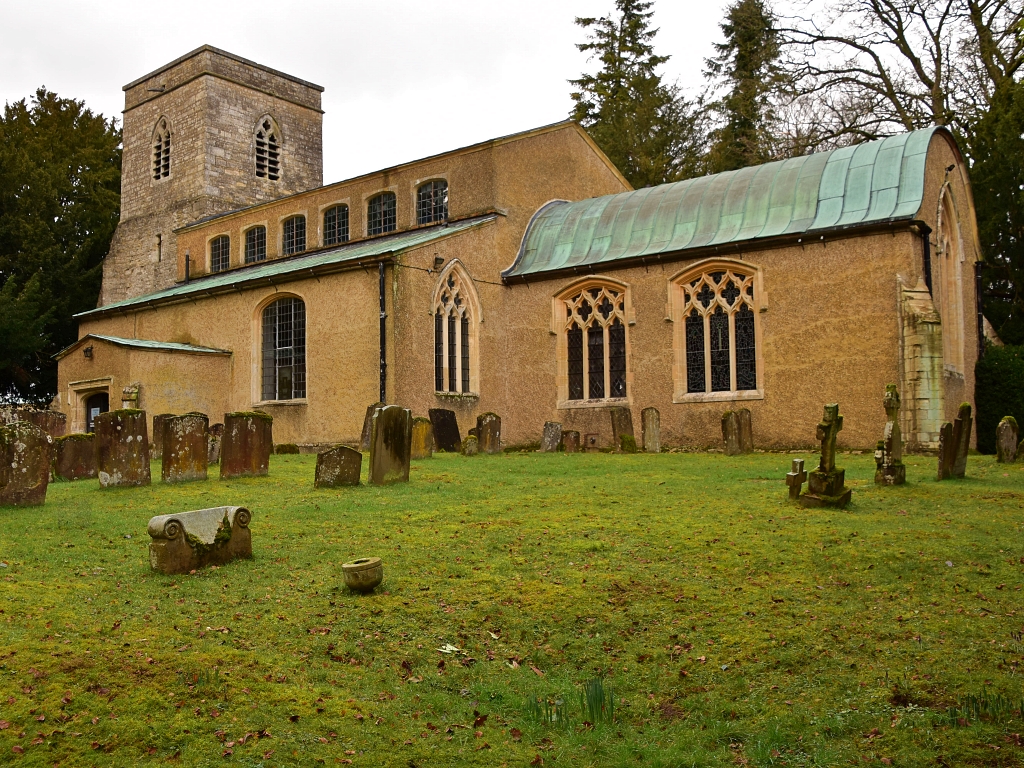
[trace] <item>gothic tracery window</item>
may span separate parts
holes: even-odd
[[[451,393],[470,393],[476,377],[472,368],[473,351],[475,344],[475,329],[478,318],[474,316],[474,296],[470,278],[460,269],[454,268],[443,274],[441,283],[435,295],[434,310],[434,356],[435,368],[434,375],[435,391]]]
[[[570,401],[619,399],[627,397],[626,313],[624,288],[611,285],[591,285],[572,292],[559,300],[563,325],[567,379],[565,398]]]
[[[288,297],[276,301],[264,308],[262,315],[262,400],[284,400],[304,398],[306,394],[305,305],[301,299]]]
[[[154,181],[169,177],[170,171],[171,134],[167,118],[160,118],[154,131],[153,144],[153,162],[152,171]]]
[[[265,178],[276,181],[280,178],[281,150],[280,131],[271,117],[267,116],[260,120],[256,127],[255,138],[255,175],[260,178]]]

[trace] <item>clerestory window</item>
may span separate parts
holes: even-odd
[[[284,400],[304,398],[306,394],[305,305],[300,298],[283,298],[267,306],[262,312],[262,400]]]
[[[283,222],[282,233],[282,250],[283,254],[288,255],[302,252],[306,250],[306,224],[304,216],[299,215],[291,217]]]
[[[349,209],[347,205],[339,205],[330,208],[324,212],[323,225],[323,245],[328,246],[348,242],[349,238]]]
[[[255,133],[255,175],[260,178],[265,178],[276,181],[280,178],[281,166],[281,148],[280,131],[272,117],[266,116],[258,122]]]
[[[445,221],[448,216],[448,183],[444,180],[435,180],[424,184],[417,189],[417,224],[426,224]]]
[[[226,235],[213,238],[210,242],[210,272],[220,272],[228,269],[230,265],[230,238]]]
[[[476,296],[471,279],[460,265],[456,264],[442,275],[434,300],[434,324],[435,368],[434,375],[435,391],[450,393],[468,393],[474,391],[476,380],[475,362],[476,357]]]
[[[245,255],[244,260],[246,264],[264,261],[266,258],[266,228],[263,226],[256,226],[246,231]]]
[[[590,283],[563,294],[556,302],[559,312],[564,374],[559,399],[570,401],[618,400],[626,398],[628,393],[627,356],[627,313],[625,289],[619,285]]]
[[[395,231],[397,224],[397,217],[396,194],[389,192],[384,192],[370,199],[367,206],[367,234],[371,236]]]
[[[154,181],[169,177],[170,171],[171,136],[168,120],[162,117],[155,127],[153,139],[153,154],[152,171]]]

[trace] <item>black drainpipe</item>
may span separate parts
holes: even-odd
[[[979,360],[984,356],[985,350],[984,318],[982,301],[983,297],[982,263],[979,261],[974,263],[975,273],[976,303],[977,317],[978,355]]]
[[[380,383],[379,402],[386,403],[386,328],[385,279],[385,265],[382,260],[379,264],[379,281],[380,325],[379,331],[380,335],[379,343],[380,351]]]
[[[923,269],[925,282],[930,294],[934,293],[933,292],[931,262],[931,251],[930,236],[932,229],[922,222],[919,225],[923,243]]]
[[[185,261],[185,285],[189,284],[190,274],[190,253],[186,250]]]

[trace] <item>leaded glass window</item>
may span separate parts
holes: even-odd
[[[230,239],[228,235],[214,237],[210,242],[210,272],[220,272],[228,269],[230,265]]]
[[[348,242],[349,238],[349,209],[347,205],[337,205],[325,211],[323,223],[323,245],[328,246]]]
[[[283,223],[282,236],[282,250],[285,255],[300,253],[306,250],[306,222],[304,216],[292,216]]]
[[[264,261],[266,258],[266,228],[262,226],[256,226],[246,231],[245,255],[244,260],[246,264]]]
[[[417,224],[426,224],[445,221],[448,216],[448,183],[444,180],[435,180],[422,185],[417,191],[417,202],[416,206],[417,218]]]
[[[624,290],[611,286],[590,286],[559,301],[565,309],[565,332],[567,375],[567,397],[569,401],[625,398],[627,394],[626,315]]]
[[[371,236],[395,231],[397,224],[397,210],[395,193],[386,192],[369,199],[367,207],[367,234]]]
[[[731,266],[714,268],[698,274],[691,273],[676,283],[680,296],[681,316],[677,317],[681,339],[682,364],[685,372],[677,387],[687,394],[744,392],[758,390],[754,275]]]
[[[294,298],[283,298],[264,308],[262,317],[263,345],[262,400],[286,400],[306,397],[305,306],[302,300]]]
[[[261,119],[257,126],[255,134],[255,175],[260,178],[264,178],[277,181],[280,177],[281,151],[280,132],[273,120],[269,116]]]
[[[171,135],[167,118],[161,118],[154,131],[153,144],[153,179],[158,180],[169,177],[170,171]]]
[[[476,319],[473,315],[472,289],[469,277],[459,268],[453,268],[444,273],[435,298],[434,312],[435,324],[435,390],[439,392],[460,393],[470,393],[473,382],[472,371],[472,348],[476,341],[473,337]]]

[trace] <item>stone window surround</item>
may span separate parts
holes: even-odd
[[[205,241],[204,268],[206,274],[216,274],[212,268],[212,262],[211,245],[212,241],[220,237],[229,237],[229,262],[227,268],[221,272],[226,271],[236,266],[233,250],[233,243],[231,243],[230,232],[226,230],[210,234]]]
[[[393,184],[362,195],[361,200],[361,222],[360,227],[361,237],[365,238],[372,237],[378,237],[403,231],[399,224],[402,214],[402,208],[400,205],[400,197],[397,193],[399,188]],[[368,208],[369,201],[378,196],[389,192],[395,195],[396,203],[396,229],[391,232],[380,235],[369,235],[368,230],[369,221]],[[350,240],[355,230],[352,218],[352,210],[350,206]]]
[[[943,368],[947,374],[963,376],[964,367],[963,352],[963,341],[965,334],[963,291],[963,265],[965,261],[965,251],[957,208],[948,179],[943,184],[938,197],[936,212],[936,224],[934,248],[931,263],[936,304],[941,319],[943,343]],[[954,272],[951,276],[947,272],[946,249],[952,250],[954,258]],[[949,229],[953,230],[954,237],[949,237],[947,233]],[[948,313],[946,303],[953,303]],[[947,220],[952,220],[951,226],[946,224]]]
[[[449,217],[450,219],[451,199],[451,183],[446,173],[435,174],[415,180],[411,183],[409,196],[411,216],[409,224],[410,228],[436,226],[438,222],[419,224],[417,220],[417,206],[419,189],[426,184],[437,181],[444,181],[448,186],[448,199]]]
[[[84,432],[88,417],[85,413],[85,404],[88,398],[94,394],[106,392],[109,397],[113,384],[113,377],[104,377],[68,382],[68,402],[72,415],[71,422],[68,426],[68,434]]]
[[[556,408],[562,410],[589,408],[602,408],[617,405],[629,407],[633,401],[634,381],[631,363],[631,335],[629,328],[636,324],[635,313],[632,298],[632,289],[630,285],[618,279],[600,275],[592,275],[572,281],[552,297],[552,312],[550,333],[556,336],[557,356],[557,373],[556,377],[557,395]],[[623,310],[626,321],[626,388],[627,396],[623,398],[606,398],[575,401],[568,399],[569,387],[568,362],[568,338],[566,332],[565,301],[578,293],[593,287],[611,288],[623,292]]]
[[[668,285],[668,303],[666,307],[666,321],[673,323],[672,341],[673,353],[673,403],[729,402],[764,399],[764,370],[762,328],[760,315],[768,310],[768,304],[760,267],[737,259],[719,258],[709,258],[689,265],[669,278]],[[755,361],[757,384],[756,390],[694,393],[687,393],[685,330],[683,311],[685,298],[683,284],[696,277],[715,271],[731,271],[752,277],[754,292]],[[730,349],[733,363],[735,359],[735,344]]]
[[[246,266],[245,259],[245,251],[248,234],[249,231],[262,226],[266,231],[265,243],[266,251],[266,257],[264,262],[251,262],[254,263],[264,263],[277,255],[271,252],[270,228],[268,220],[264,220],[253,222],[239,229],[240,251],[240,255],[239,260],[242,266]]]
[[[289,211],[278,216],[277,223],[277,231],[275,239],[276,245],[276,253],[272,255],[269,251],[269,237],[268,240],[268,249],[267,260],[274,258],[299,255],[311,249],[308,210],[304,208]],[[283,238],[284,234],[284,223],[288,220],[301,216],[305,221],[305,246],[303,250],[290,254],[285,254]]]
[[[160,134],[165,133],[167,141],[171,148],[167,152],[167,174],[160,173],[159,178],[154,178],[154,174],[156,167],[155,156],[152,156],[153,164],[150,175],[150,180],[151,184],[156,184],[164,181],[170,178],[172,169],[173,159],[173,143],[171,140],[173,136],[170,119],[165,115],[161,115],[155,123],[150,148],[151,152],[155,151],[154,145],[159,135],[162,143],[164,137]],[[164,130],[160,131],[163,125]]]
[[[365,223],[357,230],[355,226],[356,218],[356,212],[352,206],[350,195],[318,206],[317,213],[317,219],[316,242],[319,243],[319,247],[327,247],[324,243],[325,236],[323,224],[326,211],[337,206],[347,206],[349,210],[349,238],[348,243],[352,241],[353,232],[360,231],[365,231]],[[310,231],[308,219],[307,220],[307,247],[309,242],[309,237]]]
[[[286,143],[281,125],[277,119],[269,113],[263,113],[254,124],[251,133],[251,167],[252,178],[267,184],[275,184],[283,178],[284,173],[285,157],[284,148]],[[260,177],[256,173],[257,159],[256,148],[257,134],[261,129],[264,120],[270,120],[272,129],[277,139],[278,161],[278,174],[277,179],[271,179],[267,176]]]
[[[251,318],[251,373],[250,380],[251,386],[250,398],[253,409],[278,406],[307,406],[310,387],[310,362],[308,351],[310,304],[306,296],[294,290],[273,292],[259,300],[254,307]],[[262,393],[262,322],[263,310],[272,303],[285,298],[293,298],[302,301],[305,307],[307,350],[305,372],[306,397],[283,400],[262,400]]]
[[[452,272],[456,273],[467,303],[470,318],[469,329],[469,363],[470,375],[468,392],[434,391],[437,398],[478,398],[480,390],[479,337],[479,325],[483,323],[482,309],[475,283],[464,263],[459,258],[452,258],[440,271],[433,293],[429,312],[432,322],[440,302],[440,298],[448,277]],[[434,368],[435,363],[433,353],[431,359],[431,375],[433,380],[436,372]],[[445,358],[445,382],[448,374],[446,353]]]

